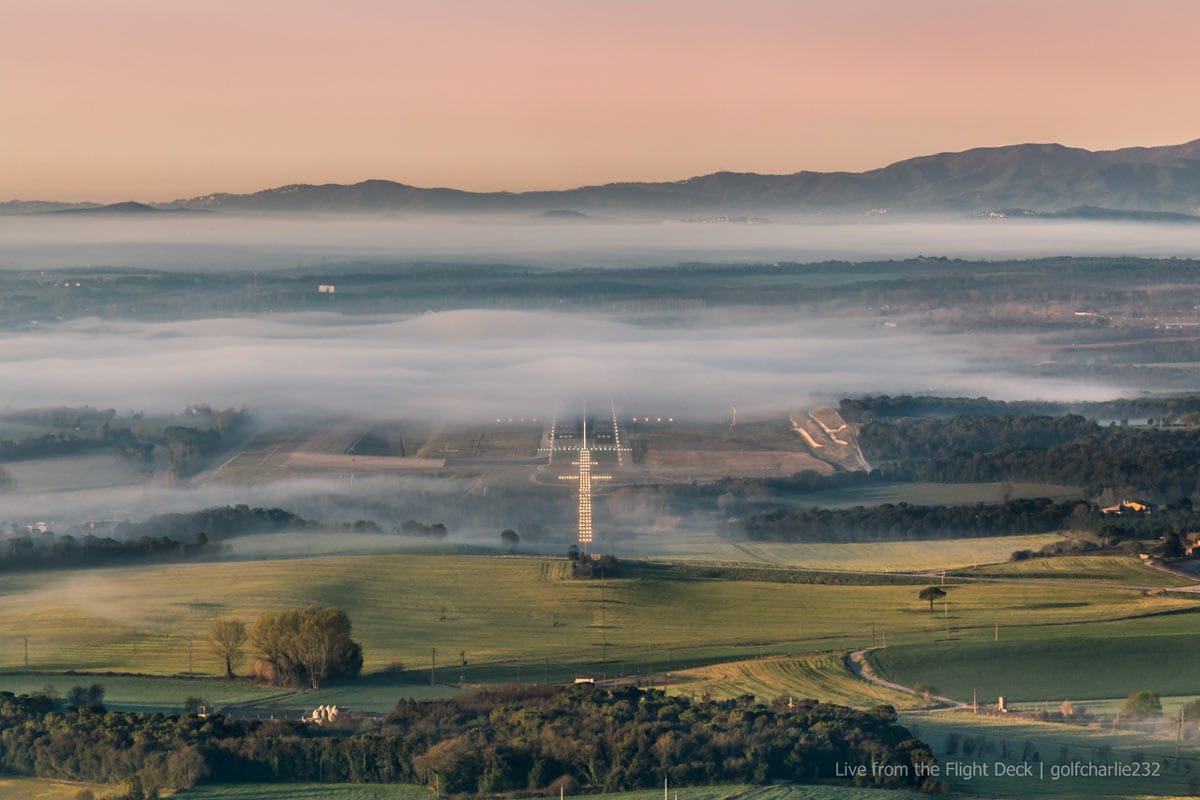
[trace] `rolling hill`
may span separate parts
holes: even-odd
[[[1200,204],[1200,140],[1180,145],[1095,152],[1056,144],[1025,144],[922,156],[863,173],[806,171],[785,175],[721,172],[674,182],[609,184],[554,191],[476,193],[446,188],[421,188],[385,180],[369,180],[354,184],[291,185],[243,195],[221,194],[178,200],[164,206],[255,213],[306,212],[441,212],[452,213],[511,212],[532,214],[565,209],[599,212],[643,214],[829,212],[860,213],[876,207],[899,212],[969,212],[993,208],[1033,208],[1052,211],[1085,205],[1107,209],[1193,212]]]

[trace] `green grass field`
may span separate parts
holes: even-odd
[[[99,683],[106,689],[105,705],[112,710],[182,713],[187,698],[201,698],[209,707],[257,712],[265,715],[276,714],[296,716],[324,703],[362,711],[386,713],[401,699],[438,699],[452,696],[461,690],[443,683],[436,686],[373,677],[363,679],[352,685],[331,687],[317,691],[293,690],[258,686],[242,681],[232,683],[212,678],[190,678],[120,675],[74,675],[0,672],[0,690],[21,694],[51,689],[59,696],[65,696],[73,686]]]
[[[129,460],[119,458],[108,452],[101,451],[79,455],[6,462],[4,468],[14,480],[19,490],[29,493],[96,490],[142,483],[147,479],[147,473],[138,470]]]
[[[804,543],[736,542],[719,537],[714,531],[681,530],[665,535],[644,535],[632,540],[621,542],[617,548],[618,555],[688,561],[741,562],[837,571],[913,572],[946,569],[958,569],[1007,561],[1015,550],[1036,549],[1063,539],[1056,534],[922,541],[859,543]]]
[[[1200,635],[1195,614],[1112,624],[1099,623],[1065,627],[1057,631],[1022,629],[1001,631],[1001,640],[997,642],[978,637],[884,648],[870,654],[879,677],[907,685],[920,681],[937,687],[941,693],[968,702],[974,690],[991,704],[1000,693],[1016,701],[1056,702],[1125,697],[1136,690],[1148,689],[1163,695],[1200,696],[1200,686],[1195,679],[1195,665],[1200,662]]]
[[[77,684],[103,683],[112,707],[176,711],[187,697],[285,715],[323,703],[384,712],[401,697],[447,696],[455,684],[572,679],[575,675],[646,677],[674,692],[723,697],[752,693],[764,699],[787,695],[861,706],[882,702],[911,708],[912,696],[858,681],[840,663],[843,650],[887,641],[873,657],[879,675],[908,685],[921,680],[961,700],[1006,693],[1016,702],[1097,701],[1095,709],[1136,689],[1150,688],[1170,697],[1171,709],[1200,691],[1191,685],[1200,651],[1200,597],[1129,588],[1123,582],[1152,585],[1140,563],[1116,558],[1047,560],[1032,574],[1008,563],[989,572],[1006,580],[947,585],[949,603],[930,613],[913,584],[851,585],[790,582],[788,571],[762,571],[758,579],[698,578],[696,570],[627,563],[623,577],[601,581],[572,581],[562,560],[526,557],[390,554],[47,572],[0,576],[0,690],[31,691],[50,683],[60,693]],[[187,670],[190,642],[196,671],[216,674],[217,664],[195,637],[214,617],[230,615],[249,620],[262,611],[310,602],[334,604],[347,609],[366,652],[368,673],[398,659],[409,669],[400,679],[368,675],[354,685],[307,693],[168,676]],[[905,712],[919,734],[941,747],[951,732],[1009,742],[1019,753],[1028,739],[1038,750],[1096,755],[1106,745],[1128,753],[1167,746],[1159,738],[1021,721]],[[413,787],[201,787],[182,798],[415,798]],[[956,797],[1132,797],[1131,789],[1100,786],[1094,781],[1026,787],[1004,780],[956,785]],[[751,797],[760,800],[883,798],[861,790],[707,787],[679,792],[685,800]],[[1186,795],[1186,779],[1174,773],[1170,780],[1137,789],[1141,794]],[[428,687],[430,650],[438,648],[438,687]],[[165,677],[61,673],[67,670],[144,672]],[[22,636],[30,635],[30,671],[23,667]]]
[[[438,648],[443,680],[512,681],[523,664],[527,681],[546,669],[603,672],[676,669],[765,653],[809,653],[871,644],[872,627],[891,644],[931,642],[944,636],[945,618],[928,612],[912,585],[857,586],[695,578],[628,565],[626,578],[579,582],[566,577],[566,562],[546,559],[460,556],[378,555],[46,572],[3,576],[0,581],[4,602],[0,609],[0,669],[23,671],[23,637],[28,635],[31,671],[114,671],[169,675],[187,672],[189,646],[213,617],[233,616],[249,621],[263,611],[315,602],[346,608],[364,647],[368,672],[398,660],[419,676],[428,675],[431,648]],[[1128,618],[1197,608],[1192,597],[1150,596],[1137,590],[1064,584],[972,584],[950,587],[950,625],[957,635],[990,633],[992,625],[1037,627]],[[195,671],[216,673],[217,662],[199,645],[194,648]],[[458,668],[460,651],[469,665]]]
[[[956,573],[966,576],[995,577],[1031,579],[1077,579],[1113,581],[1133,585],[1172,587],[1194,584],[1194,580],[1147,566],[1136,557],[1112,555],[1092,556],[1066,556],[1050,558],[1038,558],[1013,562],[990,564],[960,571]]]

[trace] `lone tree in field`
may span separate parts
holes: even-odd
[[[252,638],[268,674],[274,682],[319,688],[322,681],[357,676],[361,670],[363,661],[361,645],[350,639],[352,626],[345,612],[339,608],[312,606],[298,609],[287,609],[276,614],[264,613],[253,623]]]
[[[514,529],[504,529],[500,534],[501,541],[506,546],[510,553],[515,551],[520,541],[520,536]]]
[[[932,613],[934,609],[934,605],[935,600],[942,598],[946,596],[946,592],[937,586],[931,586],[921,590],[919,594],[919,599],[924,600],[928,600],[930,605],[930,612]]]
[[[224,663],[227,681],[233,681],[235,677],[235,670],[244,657],[245,646],[248,638],[246,627],[240,620],[232,619],[221,619],[213,622],[209,627],[207,633],[207,638],[210,650]]]
[[[1162,716],[1162,708],[1159,695],[1153,691],[1143,690],[1129,695],[1121,709],[1121,716],[1142,719]]]

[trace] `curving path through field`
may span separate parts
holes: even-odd
[[[885,680],[876,675],[865,657],[865,653],[881,648],[879,646],[846,652],[844,659],[845,667],[855,676],[870,683],[897,691],[915,695],[919,694],[912,687]],[[937,695],[931,695],[931,699],[940,703],[956,709],[969,709],[970,705],[951,698]]]

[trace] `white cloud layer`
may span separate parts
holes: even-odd
[[[784,312],[703,312],[677,318],[675,326],[636,324],[622,317],[531,311],[460,310],[403,318],[354,318],[322,313],[168,322],[80,320],[0,335],[0,378],[5,406],[86,405],[148,411],[177,410],[191,403],[250,407],[261,413],[346,413],[381,418],[484,418],[498,414],[551,414],[583,398],[615,398],[620,404],[667,408],[678,414],[721,416],[732,402],[746,408],[788,409],[815,399],[835,399],[847,393],[916,391],[1014,398],[1091,399],[1119,394],[1121,387],[1020,377],[1011,370],[1019,364],[1006,351],[1014,337],[964,337],[924,332],[901,321],[898,328],[882,329],[873,319],[797,316]]]

